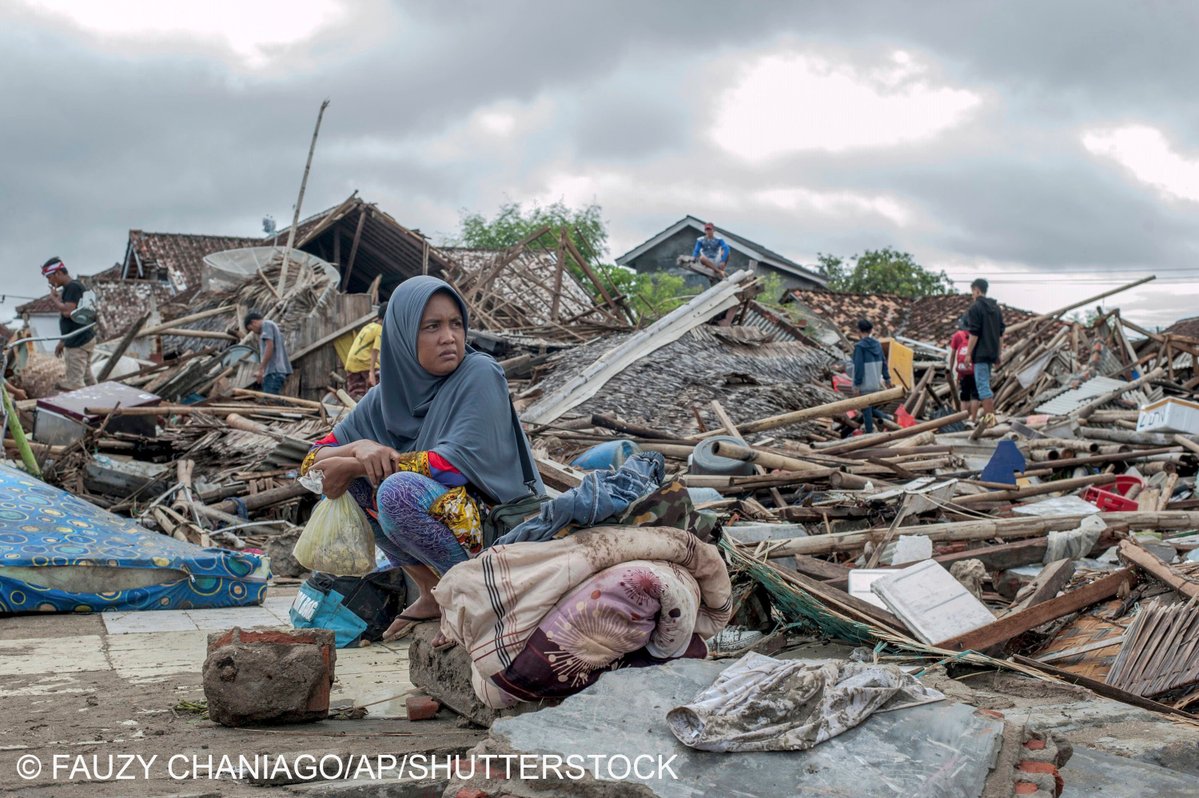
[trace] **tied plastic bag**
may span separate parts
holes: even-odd
[[[348,492],[336,499],[324,498],[318,503],[293,550],[295,559],[308,569],[337,576],[357,576],[369,573],[375,569],[375,546],[373,530],[365,514]]]

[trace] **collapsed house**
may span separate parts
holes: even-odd
[[[994,383],[1000,424],[970,429],[948,382],[945,343],[969,301],[960,295],[916,300],[791,291],[787,305],[770,303],[749,271],[737,272],[652,324],[631,318],[626,300],[596,278],[580,252],[530,241],[500,253],[432,249],[415,232],[403,238],[407,258],[386,272],[362,260],[367,226],[388,224],[357,202],[308,219],[296,237],[313,259],[290,264],[286,292],[280,292],[282,259],[272,253],[238,286],[192,297],[190,313],[149,328],[178,358],[120,378],[123,384],[154,397],[123,415],[158,419],[152,433],[113,425],[123,414],[116,404],[84,404],[74,441],[45,442],[31,445],[46,480],[181,543],[269,551],[275,573],[303,574],[289,551],[315,499],[293,476],[309,445],[354,404],[337,390],[337,343],[368,318],[387,281],[418,273],[440,273],[460,290],[479,325],[477,346],[493,353],[505,368],[546,484],[557,493],[579,486],[598,445],[662,454],[669,483],[686,487],[696,509],[720,521],[719,548],[734,580],[733,622],[708,648],[719,657],[781,652],[801,639],[844,641],[868,659],[917,664],[952,677],[997,670],[1051,685],[1069,684],[1188,724],[1199,721],[1199,661],[1193,644],[1199,583],[1199,498],[1195,496],[1199,431],[1188,414],[1199,379],[1193,365],[1199,342],[1181,332],[1151,333],[1108,311],[1086,324],[1065,318],[1071,308],[1043,315],[1005,309],[1012,342]],[[291,349],[296,371],[286,397],[268,398],[245,388],[244,364],[229,354],[245,344],[238,323],[246,307],[263,308],[306,336]],[[895,359],[908,352],[909,380],[893,390],[853,397],[837,389],[848,351],[845,333],[861,314],[874,318]],[[469,657],[456,649],[464,683],[447,688],[443,655],[413,643],[413,682],[478,723],[496,720],[471,692]],[[616,673],[561,704],[562,724],[592,695],[615,704]],[[894,416],[877,435],[858,435],[861,409],[876,404]],[[674,664],[670,678],[699,690],[717,676]],[[963,730],[978,724],[980,739],[1001,739],[1004,727],[962,717]],[[984,752],[955,750],[955,760],[991,760],[997,748]]]

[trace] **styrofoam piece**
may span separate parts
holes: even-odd
[[[876,595],[871,591],[871,585],[880,578],[897,573],[892,569],[873,569],[857,568],[851,570],[848,577],[848,592],[853,596],[886,610],[888,606]]]
[[[925,643],[933,644],[964,634],[992,623],[995,619],[994,615],[940,564],[934,560],[926,560],[875,580],[870,588],[904,624]]]
[[[898,539],[895,551],[892,560],[892,565],[902,565],[929,559],[933,556],[932,540],[924,535],[901,535]]]
[[[1142,432],[1179,433],[1189,435],[1199,435],[1199,404],[1174,397],[1170,397],[1146,405],[1140,408],[1136,430]]]

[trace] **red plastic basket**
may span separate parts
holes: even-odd
[[[1088,487],[1083,496],[1084,500],[1096,505],[1103,511],[1135,511],[1139,509],[1139,505],[1137,501],[1125,498],[1126,494],[1135,486],[1144,484],[1139,477],[1131,476],[1118,476],[1115,482],[1107,484],[1102,487]]]

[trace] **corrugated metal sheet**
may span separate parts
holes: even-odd
[[[1127,384],[1123,381],[1101,376],[1096,377],[1076,388],[1060,394],[1036,408],[1036,412],[1054,415],[1066,415],[1095,398]]]

